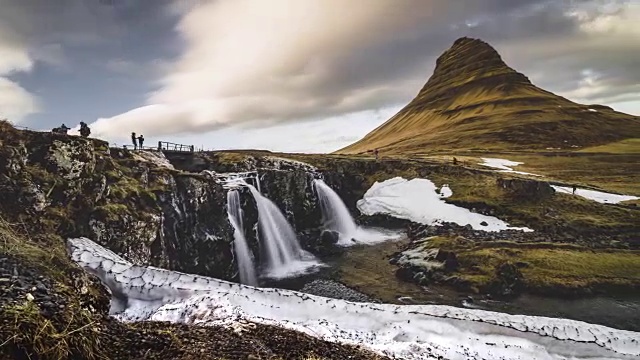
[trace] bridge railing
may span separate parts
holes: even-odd
[[[194,145],[189,145],[173,143],[170,142],[158,141],[158,145],[157,150],[160,151],[186,152],[190,152],[190,153],[194,152]]]

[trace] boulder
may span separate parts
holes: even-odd
[[[516,198],[530,200],[542,200],[550,197],[555,193],[549,183],[535,180],[510,178],[498,178],[496,181],[497,185],[511,195]]]
[[[337,244],[339,240],[340,235],[339,232],[331,230],[323,230],[320,236],[320,241],[323,247],[324,246],[329,246]]]
[[[496,268],[494,279],[489,285],[489,292],[493,295],[504,298],[510,298],[517,297],[524,290],[524,278],[518,267],[510,262],[507,262],[500,265]]]

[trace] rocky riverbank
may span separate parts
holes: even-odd
[[[466,292],[486,294],[502,298],[513,298],[525,292],[549,296],[572,297],[597,295],[640,294],[640,254],[638,250],[616,249],[596,250],[592,247],[550,241],[554,238],[544,233],[531,233],[509,230],[496,233],[475,230],[453,224],[438,226],[413,225],[409,227],[410,243],[403,249],[394,254],[390,261],[398,266],[397,274],[400,278],[425,286],[433,284],[445,284]]]

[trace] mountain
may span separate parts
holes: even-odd
[[[464,37],[459,39],[437,59],[434,73],[414,99],[394,116],[357,142],[336,152],[344,154],[360,154],[377,148],[386,154],[413,154],[439,150],[530,150],[554,148],[574,150],[589,146],[596,146],[633,138],[640,138],[640,117],[624,114],[602,105],[581,105],[533,85],[527,77],[508,66],[493,47],[481,40]]]

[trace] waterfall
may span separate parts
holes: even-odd
[[[347,207],[337,193],[321,179],[315,179],[314,184],[322,213],[324,227],[330,230],[337,231],[340,236],[337,244],[343,246],[348,246],[358,244],[374,244],[389,240],[395,240],[401,238],[401,233],[395,231],[383,229],[368,229],[357,226]]]
[[[258,172],[256,172],[256,176],[255,179],[256,183],[256,187],[259,193],[262,193],[261,188],[260,177]]]
[[[349,240],[357,234],[358,228],[348,209],[338,194],[321,179],[315,179],[314,184],[318,197],[322,213],[324,226],[331,230],[337,231],[344,240]]]
[[[292,227],[287,221],[285,217],[278,207],[270,200],[262,195],[253,185],[246,184],[254,197],[258,208],[258,220],[261,244],[264,248],[266,263],[266,276],[273,278],[281,278],[290,276],[294,274],[303,273],[320,265],[313,255],[303,250],[299,243]]]
[[[254,286],[258,285],[254,264],[251,253],[244,235],[243,218],[243,212],[241,207],[239,191],[233,190],[229,190],[227,193],[227,202],[228,218],[234,229],[234,250],[237,261],[241,283]]]

